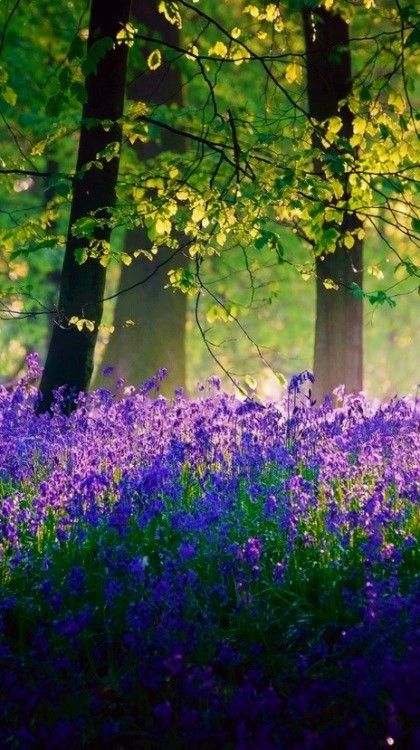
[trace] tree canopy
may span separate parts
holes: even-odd
[[[138,247],[133,254],[158,255],[161,247],[189,256],[190,264],[172,268],[167,260],[168,284],[192,297],[195,317],[208,348],[220,361],[209,327],[225,321],[248,334],[247,307],[278,304],[281,287],[275,280],[277,269],[289,267],[304,281],[316,277],[316,259],[333,253],[340,241],[349,252],[367,234],[375,259],[367,264],[366,289],[353,282],[349,292],[373,305],[394,306],[399,296],[418,289],[419,265],[418,156],[418,118],[415,107],[415,79],[420,34],[415,7],[412,3],[328,0],[321,7],[348,23],[353,72],[352,89],[343,102],[352,115],[352,134],[343,133],[340,114],[324,117],[312,115],[307,100],[307,56],[301,10],[305,10],[316,37],[318,3],[291,0],[287,3],[247,2],[217,3],[161,0],[157,8],[167,23],[180,31],[177,45],[131,20],[121,27],[115,44],[129,47],[128,81],[147,67],[159,88],[166,64],[179,69],[183,79],[183,103],[128,101],[119,122],[123,130],[122,153],[114,140],[83,168],[97,170],[101,164],[121,158],[116,201],[106,217],[91,212],[71,223],[76,262],[82,265],[94,261],[104,268],[133,261],[121,248],[121,233],[141,227],[147,232],[150,247]],[[41,3],[34,9],[18,2],[8,2],[0,35],[2,160],[0,168],[3,200],[0,230],[3,273],[1,305],[8,325],[45,316],[83,332],[93,326],[108,335],[107,325],[82,314],[60,318],[60,310],[39,286],[45,279],[45,260],[59,267],[75,179],[75,156],[85,95],[85,78],[95,73],[111,46],[105,37],[86,47],[89,4],[79,2]],[[128,145],[161,140],[169,132],[184,139],[183,153],[160,149],[154,157],[139,162]],[[242,265],[241,281],[234,291],[214,279],[234,257],[233,266]],[[348,51],[337,45],[331,54],[337,64]],[[114,239],[98,239],[98,230],[106,224]],[[81,125],[88,131],[99,124],[85,115]],[[337,281],[324,277],[323,286],[336,293]],[[249,334],[257,351],[272,366],[269,356],[258,350],[258,336]],[[356,218],[342,234],[343,215]],[[104,129],[114,125],[101,120]]]

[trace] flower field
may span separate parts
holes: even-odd
[[[0,389],[0,686],[0,748],[89,748],[287,750],[370,750],[420,747],[417,732],[419,648],[418,546],[420,479],[420,421],[414,400],[400,398],[374,407],[360,396],[346,399],[339,408],[312,406],[303,395],[307,374],[294,378],[284,405],[263,405],[253,399],[241,401],[220,391],[217,379],[212,377],[193,400],[178,392],[172,400],[150,397],[161,376],[116,400],[107,389],[82,396],[74,413],[34,416],[36,357],[30,358],[28,374],[13,390]]]

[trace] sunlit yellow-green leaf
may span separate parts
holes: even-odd
[[[95,324],[94,321],[76,316],[71,316],[69,320],[69,325],[74,325],[80,333],[86,326],[88,331],[93,332],[95,328]]]
[[[226,57],[228,50],[227,46],[222,42],[218,40],[209,50],[209,55],[213,55],[222,57]]]
[[[384,279],[384,274],[382,270],[376,265],[370,264],[372,265],[368,265],[367,270],[367,274],[371,275],[380,280]]]
[[[170,234],[171,230],[171,222],[167,219],[159,217],[156,221],[155,224],[155,228],[156,234],[161,235]]]
[[[3,100],[11,106],[15,106],[15,105],[17,101],[17,95],[15,91],[9,86],[6,86],[1,93],[1,96]]]
[[[185,56],[188,60],[196,60],[196,59],[199,55],[199,51],[196,45],[191,45],[188,50],[188,54],[187,52]]]
[[[278,23],[280,16],[280,10],[277,4],[273,3],[270,3],[266,6],[265,11],[265,19],[269,22],[277,21]]]
[[[323,280],[323,283],[324,287],[328,290],[339,290],[339,285],[331,279],[327,278]]]
[[[162,0],[159,2],[158,9],[159,13],[163,14],[166,19],[169,23],[178,27],[178,28],[182,28],[182,18],[180,13],[178,4],[169,0]]]
[[[195,207],[194,208],[192,212],[192,221],[196,223],[200,222],[205,216],[206,214],[205,208],[203,204],[200,204]]]
[[[285,69],[285,77],[288,83],[292,84],[300,82],[302,80],[303,74],[302,67],[298,64],[293,62],[288,64]]]
[[[250,15],[254,18],[258,18],[260,11],[258,7],[254,5],[249,5],[244,8],[244,13],[248,13]]]
[[[162,61],[162,57],[161,53],[159,49],[154,49],[149,55],[147,59],[147,64],[150,70],[157,70],[161,65]]]
[[[129,22],[118,32],[116,36],[117,44],[125,44],[129,47],[133,47],[135,36],[138,30]]]

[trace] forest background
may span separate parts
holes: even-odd
[[[322,284],[330,297],[344,293],[363,300],[364,388],[382,399],[416,390],[420,341],[418,321],[419,213],[416,206],[418,117],[415,111],[419,37],[418,19],[414,4],[395,2],[274,3],[258,2],[133,2],[131,22],[122,25],[117,43],[129,49],[122,149],[102,151],[93,167],[120,159],[117,207],[106,220],[113,230],[110,244],[97,238],[98,217],[80,221],[73,235],[80,238],[78,261],[99,263],[108,270],[103,320],[92,322],[87,313],[63,321],[57,301],[72,192],[82,107],[86,100],[85,80],[97,74],[110,49],[98,39],[87,47],[90,3],[2,0],[0,11],[0,304],[0,377],[4,383],[18,376],[28,352],[38,351],[45,360],[52,325],[72,326],[83,336],[98,333],[93,384],[103,383],[101,368],[110,364],[130,382],[139,383],[164,366],[170,370],[167,389],[184,384],[191,393],[198,381],[224,367],[224,384],[235,378],[248,391],[274,396],[293,373],[313,367],[317,259],[333,252],[341,242],[350,256],[356,242],[364,242],[364,282],[344,290],[329,276]],[[351,55],[352,89],[345,100],[351,114],[351,133],[343,133],[343,102],[320,130],[319,117],[308,115],[308,43],[317,39],[332,17],[343,19],[349,29],[350,45],[335,45],[336,65]],[[347,212],[361,224],[344,231],[338,211]],[[164,266],[143,284],[162,258]],[[98,123],[84,121],[85,130],[98,128]],[[305,42],[304,23],[312,29]]]

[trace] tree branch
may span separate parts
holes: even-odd
[[[0,168],[0,174],[11,175],[19,175],[36,177],[41,178],[57,177],[62,177],[71,181],[74,179],[74,176],[65,173],[40,171],[36,170],[11,169]]]

